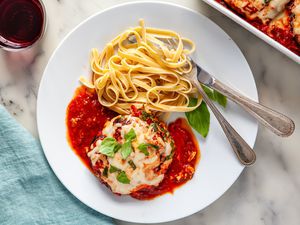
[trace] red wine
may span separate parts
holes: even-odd
[[[0,46],[9,49],[18,49],[25,48],[30,46],[38,40],[41,36],[43,32],[45,24],[44,11],[43,6],[39,0],[0,0]]]

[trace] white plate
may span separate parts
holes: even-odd
[[[275,48],[296,62],[300,64],[300,56],[299,56],[267,35],[253,26],[245,20],[229,9],[228,9],[219,3],[215,0],[202,0],[225,15],[230,18],[237,23],[242,26],[246,29],[251,32],[255,35],[263,40],[267,43]]]
[[[120,5],[98,13],[80,24],[64,39],[53,54],[45,70],[40,86],[37,107],[37,119],[40,138],[45,154],[54,172],[60,180],[71,193],[88,206],[106,215],[122,220],[133,222],[149,223],[170,221],[190,215],[206,207],[222,195],[233,183],[238,177],[244,168],[237,160],[230,146],[214,116],[211,116],[211,125],[208,137],[204,140],[197,135],[200,145],[202,156],[193,179],[186,184],[176,190],[174,194],[167,194],[150,201],[139,201],[129,197],[119,197],[114,195],[92,175],[70,148],[66,139],[66,129],[65,122],[66,108],[74,93],[75,88],[79,85],[78,80],[79,75],[89,75],[89,65],[90,49],[94,47],[102,49],[106,43],[126,28],[137,25],[139,19],[144,18],[147,26],[171,29],[195,41],[197,48],[195,58],[198,63],[221,80],[229,83],[257,101],[257,93],[255,84],[252,74],[246,61],[240,50],[227,34],[207,18],[193,11],[173,4],[143,2]],[[229,103],[224,113],[226,117],[251,146],[254,144],[258,128],[257,123],[241,110],[233,104]]]

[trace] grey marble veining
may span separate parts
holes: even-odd
[[[173,222],[168,224],[192,224],[207,225],[211,224],[246,225],[300,225],[300,131],[297,125],[300,124],[300,66],[226,17],[199,0],[172,0],[168,2],[174,2],[193,9],[202,13],[210,18],[229,34],[242,50],[253,72],[258,90],[260,101],[269,106],[285,113],[294,119],[296,126],[295,133],[289,138],[284,139],[277,137],[264,128],[260,126],[254,149],[257,154],[257,161],[254,166],[246,169],[235,183],[220,199],[204,210],[189,217]],[[31,133],[37,137],[36,118],[36,101],[39,83],[44,69],[52,53],[64,36],[84,19],[96,12],[119,3],[129,2],[125,0],[106,1],[102,0],[57,0],[55,1],[44,1],[46,6],[48,23],[46,34],[41,42],[35,48],[19,53],[11,53],[0,50],[0,104],[4,105],[12,115],[26,127]],[[131,224],[118,220],[116,224]]]

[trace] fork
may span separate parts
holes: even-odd
[[[238,159],[243,165],[248,166],[253,164],[256,159],[256,155],[252,148],[247,143],[236,131],[224,117],[209,98],[201,86],[201,83],[221,93],[243,108],[265,126],[279,136],[286,137],[291,135],[295,129],[295,124],[291,119],[284,115],[258,103],[229,87],[212,76],[202,68],[189,58],[190,61],[193,67],[191,73],[183,75],[188,79],[189,79],[196,88],[206,104],[208,105],[220,124]],[[164,39],[165,44],[170,47],[176,46],[176,40],[170,39]],[[129,36],[128,41],[132,43],[136,42],[135,37]]]
[[[246,111],[253,116],[266,127],[270,129],[274,133],[282,137],[288,137],[294,132],[295,128],[295,124],[291,119],[284,115],[259,103],[258,103],[247,97],[243,95],[239,92],[221,82],[211,75],[192,60],[191,59],[192,66],[196,69],[196,73],[195,78],[193,75],[193,80],[196,80],[204,85],[213,89],[221,93],[240,106]]]
[[[268,128],[274,133],[279,136],[284,137],[288,137],[293,133],[295,129],[295,125],[293,120],[282,114],[261,104],[256,102],[233,89],[218,80],[202,68],[197,64],[190,58],[187,59],[192,63],[193,68],[196,68],[196,77],[192,76],[193,81],[199,82],[221,93],[240,106],[246,111],[257,119],[261,123]],[[176,46],[176,40],[172,38],[166,40],[165,44],[170,47]]]
[[[201,83],[221,93],[240,106],[246,111],[253,116],[266,127],[279,136],[284,137],[290,136],[295,131],[295,124],[291,119],[284,115],[258,103],[236,91],[215,78],[189,58],[193,68],[191,73],[185,75],[198,90],[203,99],[212,111],[220,124],[232,147],[237,157],[241,163],[247,166],[251,165],[255,162],[256,158],[255,152],[253,150],[228,122],[216,107],[206,94],[200,84]],[[176,45],[176,40],[168,39],[166,44],[170,47]]]
[[[247,166],[251,165],[255,162],[256,158],[256,154],[253,150],[247,143],[235,130],[224,117],[216,107],[207,95],[201,86],[197,78],[198,73],[197,68],[197,66],[193,66],[193,67],[192,71],[184,76],[192,82],[192,83],[197,89],[200,95],[202,96],[203,100],[209,107],[217,119],[220,124],[236,155],[238,159],[243,165]]]

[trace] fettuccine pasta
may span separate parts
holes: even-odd
[[[80,77],[81,83],[91,89],[95,89],[98,95],[99,102],[103,105],[121,114],[130,114],[131,105],[135,105],[138,108],[144,107],[147,112],[185,112],[194,110],[201,102],[201,98],[189,80],[182,76],[188,73],[192,70],[192,66],[187,56],[194,51],[195,47],[194,43],[190,40],[182,37],[174,31],[145,27],[144,21],[140,19],[140,26],[126,30],[106,45],[101,53],[97,49],[93,49],[90,63],[93,74],[91,83],[85,77]],[[189,107],[189,97],[198,96],[198,102],[196,106]]]

